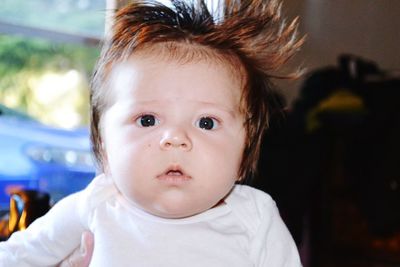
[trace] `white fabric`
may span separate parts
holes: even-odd
[[[0,243],[0,267],[54,266],[68,255],[80,242],[81,233],[86,228],[95,234],[95,247],[91,265],[97,267],[124,266],[157,267],[167,266],[176,267],[205,267],[236,267],[264,266],[273,267],[297,267],[301,265],[296,247],[286,227],[280,217],[274,201],[265,193],[247,186],[236,185],[223,204],[197,215],[182,219],[164,219],[149,214],[134,206],[121,196],[108,178],[100,175],[83,191],[70,196],[62,200],[53,207],[47,215],[36,220],[27,230],[15,233],[7,242]]]

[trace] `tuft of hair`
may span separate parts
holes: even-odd
[[[244,89],[242,98],[245,108],[247,140],[239,174],[242,178],[251,177],[255,174],[262,135],[268,124],[268,113],[275,108],[275,103],[270,98],[272,86],[271,78],[295,78],[299,72],[285,74],[279,73],[281,67],[297,52],[305,39],[299,38],[297,33],[298,23],[298,18],[289,23],[281,16],[281,2],[277,0],[223,0],[217,1],[218,8],[214,11],[209,9],[203,0],[171,0],[171,5],[165,5],[156,1],[144,0],[137,0],[117,11],[111,37],[105,43],[92,82],[91,101],[92,109],[91,136],[95,155],[101,166],[102,159],[101,136],[99,128],[100,118],[106,107],[104,93],[108,73],[113,64],[125,60],[135,52],[158,43],[167,43],[186,44],[206,48],[241,64],[245,72],[246,85]]]
[[[152,43],[169,41],[195,43],[219,50],[230,50],[247,59],[257,69],[270,77],[279,78],[290,78],[294,74],[284,75],[274,73],[298,51],[305,39],[297,37],[298,17],[288,24],[281,15],[282,3],[278,0],[226,0],[217,1],[219,10],[213,12],[209,10],[204,0],[171,0],[171,6],[167,6],[155,1],[148,0],[144,1],[138,0],[123,8],[117,12],[110,43],[111,53],[117,58],[127,57],[135,50]]]

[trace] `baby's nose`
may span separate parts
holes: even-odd
[[[192,143],[186,132],[180,129],[176,128],[166,131],[160,141],[160,145],[161,149],[166,150],[168,150],[174,148],[179,148],[185,151],[190,151],[192,148]]]

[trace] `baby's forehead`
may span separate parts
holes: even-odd
[[[233,86],[240,89],[239,95],[241,108],[244,108],[243,95],[246,82],[246,78],[244,69],[238,58],[233,55],[195,44],[185,44],[169,42],[163,42],[136,49],[131,55],[120,61],[113,64],[108,80],[109,88],[107,99],[114,99],[115,94],[119,84],[123,86],[130,83],[130,79],[135,79],[141,73],[153,73],[155,78],[150,80],[150,83],[158,79],[160,69],[157,67],[160,65],[168,65],[179,70],[191,65],[197,65],[207,69],[222,70],[221,75],[227,75],[229,83]],[[139,66],[139,74],[137,71],[138,64]],[[141,62],[146,62],[146,64],[139,64]]]
[[[204,63],[205,62],[211,65],[218,65],[227,68],[232,75],[232,78],[235,79],[244,84],[247,77],[246,72],[242,63],[237,55],[228,51],[220,50],[197,44],[178,42],[159,42],[161,43],[148,44],[142,47],[139,47],[130,55],[125,63],[135,59],[136,58],[146,59],[152,61],[156,64],[160,61],[182,64],[186,64],[200,62]]]
[[[144,101],[159,99],[172,100],[170,99],[181,100],[196,100],[206,102],[216,102],[230,103],[236,107],[241,106],[241,100],[243,92],[242,86],[234,69],[226,63],[209,57],[205,58],[193,57],[189,60],[184,61],[180,58],[152,53],[148,51],[142,51],[133,55],[127,60],[114,65],[113,69],[109,78],[108,96],[104,99],[108,105],[124,99],[130,99]]]

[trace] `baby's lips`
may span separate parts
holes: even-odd
[[[172,165],[168,167],[161,175],[176,176],[185,176],[191,178],[190,175],[187,174],[185,170],[183,170],[183,168],[178,165]]]
[[[174,171],[176,170],[171,170],[167,172],[167,175],[176,176],[182,176],[183,174],[180,170]]]

